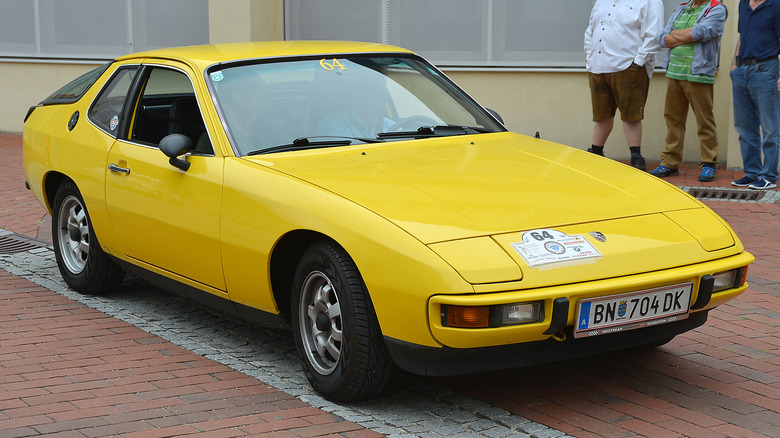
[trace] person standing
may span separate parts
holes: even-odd
[[[663,5],[661,0],[596,0],[590,15],[589,23],[584,36],[584,47],[592,101],[594,127],[592,145],[587,151],[603,156],[604,146],[613,128],[616,109],[620,109],[624,132],[631,154],[630,165],[641,170],[646,170],[645,160],[641,153],[642,123],[649,87],[655,64],[655,56],[660,50],[659,36],[663,26]]]
[[[740,0],[739,5],[738,31],[739,37],[731,71],[735,126],[738,133],[745,172],[745,176],[732,182],[733,186],[755,189],[768,189],[776,187],[778,176],[778,146],[780,141],[780,81],[778,55],[780,55],[780,0]]]
[[[715,73],[718,67],[721,39],[728,12],[724,4],[717,0],[691,0],[676,7],[663,30],[660,39],[661,46],[669,49],[662,66],[667,70],[667,88],[664,115],[667,126],[666,148],[661,154],[661,164],[650,173],[661,178],[679,174],[678,167],[681,162],[689,105],[693,110],[697,122],[701,157],[699,181],[713,181],[716,173],[718,154],[718,139],[713,109]]]

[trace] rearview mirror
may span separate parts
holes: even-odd
[[[193,141],[188,137],[182,134],[173,133],[166,136],[160,141],[159,148],[165,155],[169,157],[169,163],[174,166],[184,171],[188,170],[191,163],[185,160],[179,159],[178,157],[193,149]]]

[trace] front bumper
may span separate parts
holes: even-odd
[[[661,325],[611,334],[574,339],[572,325],[566,328],[564,340],[549,339],[535,342],[507,345],[460,349],[446,347],[440,348],[421,346],[386,337],[385,342],[390,353],[397,366],[410,373],[429,376],[445,376],[485,372],[534,365],[587,356],[634,347],[644,346],[663,341],[700,326],[706,322],[709,312],[705,310],[691,314],[687,319]]]
[[[476,349],[486,347],[533,343],[545,341],[552,337],[561,339],[566,337],[567,330],[575,324],[578,304],[581,300],[642,291],[678,284],[690,283],[694,285],[689,306],[691,316],[713,308],[732,299],[747,290],[747,283],[736,282],[733,288],[713,292],[711,279],[714,274],[743,268],[754,261],[754,257],[746,251],[736,255],[701,263],[664,270],[608,279],[538,288],[512,290],[500,292],[453,295],[434,295],[428,301],[428,320],[431,333],[441,346],[456,349]],[[544,310],[544,316],[541,321],[517,325],[482,328],[449,327],[443,320],[443,309],[447,306],[491,306],[528,302],[541,302]],[[636,329],[641,333],[647,329]]]

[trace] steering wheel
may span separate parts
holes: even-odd
[[[402,118],[395,122],[388,130],[388,132],[391,132],[403,130],[415,130],[422,126],[434,126],[440,124],[440,123],[429,117],[421,115],[416,115]]]

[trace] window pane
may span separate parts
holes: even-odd
[[[0,0],[0,44],[0,54],[9,54],[21,52],[32,53],[36,52],[35,21],[35,17],[34,2],[30,1],[8,0]]]
[[[42,50],[43,54],[57,56],[68,55],[72,56],[113,58],[118,55],[128,53],[127,16],[127,9],[125,0],[40,0]]]
[[[135,0],[133,4],[133,17],[135,41],[133,51],[186,45],[205,44],[209,43],[208,8],[208,0]]]
[[[547,0],[540,2],[533,0],[495,0],[494,5],[495,28],[494,39],[494,62],[504,65],[585,67],[585,56],[583,52],[583,40],[593,2],[565,0]]]
[[[65,102],[74,102],[81,98],[86,92],[109,67],[112,63],[107,63],[86,73],[72,81],[45,99],[42,104]]]
[[[109,134],[115,137],[120,132],[123,108],[126,96],[133,79],[137,71],[137,67],[120,69],[103,89],[89,111],[89,119]]]
[[[398,45],[416,51],[440,66],[486,66],[563,67],[584,68],[583,40],[593,1],[571,0],[354,0],[347,1],[327,0],[318,1],[286,0],[287,39],[336,39],[372,41]],[[663,0],[667,19],[680,0]],[[666,53],[658,54],[659,61]]]
[[[487,37],[486,2],[469,0],[427,0],[423,2],[416,0],[392,0],[390,4],[389,27],[389,43],[408,48],[432,59],[447,59],[451,61],[487,61]]]
[[[205,131],[205,126],[197,102],[192,84],[188,76],[179,71],[165,68],[153,68],[150,73],[138,103],[132,129],[131,138],[140,142],[157,145],[163,137],[169,134],[176,133],[187,135],[195,145],[199,138]]]
[[[290,1],[287,10],[288,39],[317,40],[347,40],[373,42],[381,42],[381,31],[380,20],[381,12],[379,0],[372,1],[364,0],[332,0],[302,1]]]

